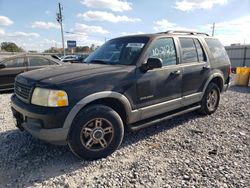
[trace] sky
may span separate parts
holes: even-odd
[[[76,40],[78,46],[101,45],[107,40],[124,35],[161,32],[169,30],[190,30],[194,31],[205,32],[211,35],[213,22],[215,22],[215,37],[219,38],[224,45],[229,45],[233,43],[250,44],[250,0],[150,0],[49,0],[0,0],[0,43],[5,41],[14,42],[26,50],[31,50],[42,51],[51,47],[61,47],[62,45],[60,26],[56,19],[56,14],[58,11],[58,3],[60,2],[63,8],[62,12],[63,16],[63,23],[65,42],[68,40]]]

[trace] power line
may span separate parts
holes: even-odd
[[[61,29],[62,44],[63,50],[63,54],[65,57],[65,53],[64,40],[63,26],[62,22],[63,18],[62,13],[62,8],[60,3],[58,3],[59,13],[57,13],[57,20],[60,25]]]

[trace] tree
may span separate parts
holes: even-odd
[[[96,47],[94,44],[91,44],[90,49],[91,52],[95,51]]]
[[[24,50],[20,47],[18,47],[15,43],[11,42],[2,42],[1,45],[1,49],[8,52],[23,52]]]
[[[52,47],[46,50],[44,50],[44,53],[61,53],[61,49],[56,48]]]
[[[75,52],[88,53],[90,52],[90,48],[87,46],[79,46],[75,48]]]
[[[90,48],[88,46],[84,46],[83,45],[82,50],[84,53],[89,53],[90,52]]]

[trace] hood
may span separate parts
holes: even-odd
[[[109,72],[122,71],[120,70],[126,71],[126,69],[131,70],[131,66],[106,65],[96,64],[69,64],[67,65],[55,66],[36,70],[24,73],[20,75],[19,74],[17,79],[22,79],[23,77],[34,83],[35,82],[41,82],[51,84],[58,84],[73,80],[82,78],[83,77],[96,75],[105,73]]]

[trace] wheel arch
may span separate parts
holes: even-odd
[[[124,104],[119,100],[115,98],[112,98],[108,97],[110,98],[105,98],[97,99],[89,103],[82,108],[84,108],[88,107],[88,106],[97,104],[99,105],[103,105],[107,106],[111,108],[117,112],[121,118],[124,124],[125,123],[127,122],[127,114]]]
[[[213,78],[210,82],[210,83],[212,82],[215,83],[219,88],[221,93],[223,90],[223,79],[221,77],[217,76]]]
[[[223,90],[224,82],[225,84],[224,78],[222,73],[215,73],[211,75],[206,82],[203,88],[202,96],[203,96],[205,92],[207,87],[208,87],[209,83],[213,82],[213,83],[217,84],[220,90],[221,93]]]
[[[135,120],[132,119],[136,117],[133,112],[136,112],[136,110],[132,112],[132,108],[129,101],[124,95],[117,92],[109,91],[103,91],[105,92],[100,92],[89,95],[80,100],[71,110],[67,116],[64,123],[63,128],[70,128],[73,121],[75,117],[81,110],[87,106],[94,104],[102,104],[110,107],[116,111],[121,117],[124,123],[128,123]]]

